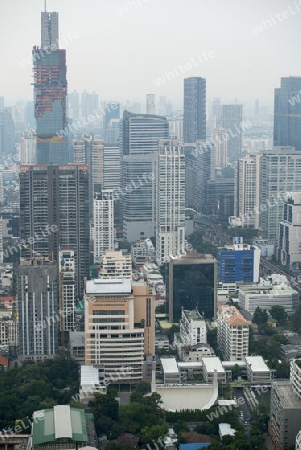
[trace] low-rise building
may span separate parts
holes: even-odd
[[[221,440],[226,436],[234,437],[235,435],[235,429],[232,428],[230,424],[226,423],[220,423],[219,426],[219,435]]]
[[[80,369],[80,381],[79,400],[82,404],[87,405],[91,401],[95,401],[95,394],[101,393],[102,394],[106,394],[106,387],[110,382],[105,383],[104,373],[104,369],[100,370],[94,366],[90,366],[82,365]]]
[[[168,335],[159,335],[157,334],[155,338],[155,349],[160,349],[169,350],[169,340],[167,336]]]
[[[286,345],[281,345],[281,353],[283,357],[286,361],[291,361],[289,360],[301,358],[301,345],[284,344]]]
[[[68,405],[57,405],[50,409],[46,409],[34,412],[33,416],[32,433],[32,445],[31,450],[53,450],[61,448],[67,449],[82,448],[89,446],[95,449],[97,446],[96,439],[96,434],[94,428],[93,418],[82,409],[72,408]]]
[[[161,362],[163,373],[164,380],[164,384],[175,384],[180,383],[180,372],[178,368],[177,363],[175,358],[161,358]]]
[[[83,331],[81,332],[79,331],[69,332],[69,344],[70,356],[81,365],[85,365],[85,332]]]
[[[217,375],[217,379],[219,383],[225,383],[226,381],[226,372],[222,365],[221,360],[217,357],[204,357],[202,358],[203,368],[203,374],[204,380],[208,383],[214,383],[214,379],[215,371]]]
[[[207,357],[215,356],[215,353],[212,347],[211,348],[209,344],[199,344],[189,347],[188,347],[183,344],[179,345],[177,345],[178,353],[179,356],[182,361],[201,361],[203,357],[209,356]]]
[[[98,274],[98,277],[104,279],[110,279],[122,278],[131,280],[132,276],[132,265],[131,254],[126,254],[121,251],[109,251],[108,249],[102,257],[101,263],[101,267]]]
[[[271,372],[261,356],[247,356],[243,359],[245,359],[247,366],[247,377],[252,383],[256,383],[260,384],[262,383],[266,384],[271,382]]]
[[[287,313],[291,313],[296,310],[299,300],[299,293],[291,287],[286,278],[286,277],[274,274],[264,279],[260,279],[259,284],[251,284],[240,286],[238,290],[239,305],[245,310],[249,312],[253,315],[257,307],[269,311],[273,305],[280,305],[284,307]]]

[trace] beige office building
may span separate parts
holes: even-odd
[[[129,279],[98,279],[87,281],[85,297],[85,317],[86,365],[92,365],[104,370],[105,377],[119,377],[120,383],[124,382],[131,383],[139,382],[143,378],[145,357],[153,359],[154,353],[154,291],[145,283],[136,283],[132,285]]]

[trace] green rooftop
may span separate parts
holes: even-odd
[[[88,442],[88,437],[86,423],[86,415],[84,410],[76,408],[72,408],[68,405],[60,405],[50,409],[36,411],[33,416],[32,441],[33,446],[42,445],[46,443],[53,442],[59,439],[69,439],[75,442]]]

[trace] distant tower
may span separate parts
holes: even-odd
[[[155,97],[155,95],[153,94],[147,94],[147,104],[146,113],[149,114],[156,114]]]
[[[296,150],[301,151],[301,104],[300,100],[301,88],[301,77],[286,77],[281,79],[281,87],[275,89],[274,104],[274,146],[290,146],[295,147]]]
[[[199,77],[192,77],[190,78],[184,79],[184,120],[183,127],[184,143],[194,143],[198,140],[206,140],[206,79]]]
[[[223,104],[222,107],[222,127],[226,129],[226,131],[228,138],[228,154],[229,162],[234,162],[241,156],[242,148],[242,129],[241,125],[242,121],[242,104]]]
[[[67,103],[66,100],[67,94],[66,63],[66,50],[59,50],[58,31],[58,12],[41,12],[41,48],[34,46],[32,51],[34,79],[34,110],[36,122],[37,138],[37,164],[62,164],[68,162],[68,148],[67,139],[63,132],[67,127],[66,112]]]
[[[220,167],[222,168],[228,165],[228,157],[227,150],[228,146],[227,144],[228,140],[224,138],[227,131],[223,128],[213,129],[212,139],[214,143],[215,147],[215,163],[216,167]]]
[[[119,196],[123,203],[123,224],[124,238],[130,242],[134,242],[142,237],[152,237],[155,233],[155,191],[156,181],[155,177],[157,160],[158,144],[159,139],[169,139],[169,125],[167,119],[161,116],[144,114],[133,114],[124,110],[122,125],[122,141],[121,146],[123,151],[122,186],[123,192],[128,195]]]
[[[87,164],[89,169],[89,192],[90,214],[90,219],[94,218],[93,217],[93,205],[94,193],[99,192],[102,187],[103,181],[103,141],[99,140],[95,140],[92,135],[87,133],[82,135],[82,139],[77,139],[73,140],[74,162],[76,164]]]

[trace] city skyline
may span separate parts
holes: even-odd
[[[167,95],[177,106],[182,105],[183,78],[199,76],[207,79],[207,98],[221,97],[224,103],[234,102],[253,103],[258,97],[261,104],[273,105],[274,88],[278,87],[280,77],[297,76],[301,71],[298,55],[296,35],[301,11],[299,0],[288,3],[284,0],[268,1],[264,5],[257,0],[247,5],[242,5],[236,0],[230,0],[225,4],[217,0],[204,4],[191,0],[190,6],[180,0],[172,2],[173,8],[165,7],[157,0],[117,0],[101,5],[92,0],[84,4],[76,0],[62,3],[57,0],[47,0],[47,10],[59,12],[59,46],[67,51],[68,79],[68,91],[96,91],[102,100],[115,99],[124,101],[130,98],[145,101],[146,94]],[[26,100],[32,100],[32,67],[31,48],[39,41],[40,13],[44,8],[43,0],[35,0],[29,4],[16,0],[13,5],[8,3],[2,6],[0,25],[8,43],[1,47],[3,64],[2,77],[2,89],[7,105],[11,105],[20,97]],[[14,72],[14,84],[10,81]]]

